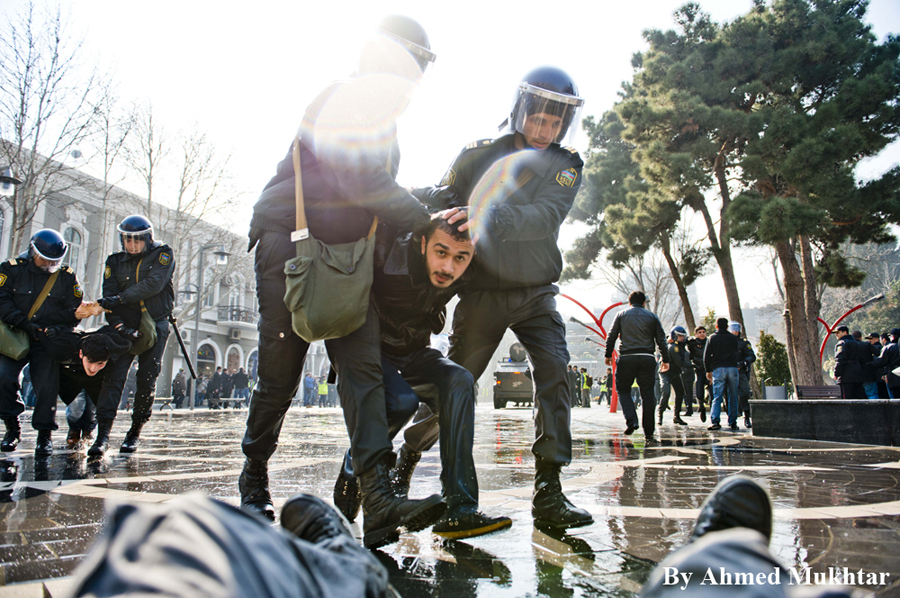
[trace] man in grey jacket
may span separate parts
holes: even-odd
[[[662,360],[659,371],[666,372],[669,368],[669,355],[666,346],[665,334],[658,318],[655,314],[644,308],[647,298],[642,291],[634,291],[629,296],[629,308],[617,314],[608,337],[606,347],[606,365],[612,365],[612,359],[617,340],[619,340],[617,367],[615,378],[616,389],[621,402],[626,421],[625,435],[631,435],[639,426],[636,409],[631,396],[631,387],[636,378],[640,390],[642,405],[642,423],[646,439],[652,439],[655,429],[654,413],[656,405],[654,389],[655,369],[656,365],[654,356],[655,348],[659,348]]]

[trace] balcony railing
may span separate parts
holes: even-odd
[[[250,324],[256,326],[260,315],[257,311],[244,308],[228,306],[218,306],[217,321],[224,323],[229,322]]]

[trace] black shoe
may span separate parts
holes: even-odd
[[[256,513],[274,521],[275,517],[274,507],[269,490],[267,467],[267,462],[254,460],[247,458],[239,478],[239,489],[241,496],[241,508],[246,511]]]
[[[139,437],[143,424],[134,422],[128,432],[120,448],[120,453],[130,454],[136,452],[140,441]]]
[[[737,432],[740,430],[739,426],[735,423],[730,425],[730,430],[733,432]]]
[[[15,451],[21,439],[21,428],[18,418],[3,419],[6,428],[6,432],[3,439],[0,442],[0,451],[5,452]]]
[[[747,416],[745,416],[744,421],[745,428],[749,428],[748,429],[752,428],[752,424],[749,417]]]
[[[684,416],[689,417],[693,415],[693,411],[691,410],[687,410],[684,414]]]
[[[689,424],[688,423],[684,421],[679,417],[676,417],[674,420],[674,424],[679,425],[685,426]]]
[[[535,479],[535,488],[532,501],[532,515],[536,524],[544,525],[560,529],[579,527],[593,523],[593,518],[588,512],[573,505],[563,494],[559,475],[561,466],[557,464],[537,464]]]
[[[357,478],[353,475],[350,455],[348,451],[345,455],[334,489],[333,499],[335,506],[348,521],[353,521],[359,513],[361,502],[359,482]]]
[[[280,522],[282,527],[300,539],[316,544],[338,537],[344,536],[355,542],[355,539],[349,528],[349,524],[339,512],[317,497],[307,494],[298,494],[288,500],[282,508]]]
[[[397,460],[396,466],[390,472],[390,481],[395,493],[400,497],[405,499],[408,495],[414,471],[421,457],[421,452],[412,450],[404,443],[401,447]]]
[[[745,527],[758,531],[766,537],[767,541],[771,538],[772,528],[772,506],[766,491],[755,481],[745,476],[735,475],[721,481],[700,507],[700,512],[691,536],[691,542],[710,532],[719,531],[739,527]]]
[[[52,430],[39,430],[34,452],[35,456],[48,456],[52,455],[53,451],[52,438],[51,440]]]
[[[663,418],[661,414],[660,414],[658,418],[657,426],[658,424],[659,426],[663,425]]]
[[[710,426],[709,425],[708,430],[713,431],[721,430],[722,429],[720,424],[714,424]]]
[[[109,436],[112,426],[113,420],[98,420],[97,437],[93,444],[88,450],[88,456],[104,456],[109,447]]]
[[[446,512],[446,502],[437,494],[421,500],[410,500],[396,496],[389,475],[389,464],[383,460],[359,476],[362,497],[364,542],[365,548],[374,549],[396,541],[402,530],[409,532],[419,531],[432,525]]]
[[[434,525],[432,531],[437,535],[447,538],[456,539],[480,536],[509,527],[513,524],[511,518],[503,516],[490,517],[478,511],[476,511],[458,518],[445,516]]]
[[[637,427],[628,425],[630,426],[627,426],[624,432],[625,435],[628,436],[632,434],[636,431]]]
[[[701,422],[705,423],[707,418],[706,417],[706,412],[705,410],[701,410],[700,413],[700,418]]]

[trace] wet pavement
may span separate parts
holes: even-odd
[[[790,567],[810,567],[814,572],[836,567],[890,573],[889,584],[873,589],[880,596],[900,596],[900,448],[756,438],[748,431],[710,433],[695,414],[688,428],[663,425],[660,443],[648,446],[640,432],[629,438],[622,434],[624,418],[603,408],[573,409],[573,463],[563,470],[563,488],[571,501],[593,513],[595,524],[563,534],[534,528],[530,512],[533,472],[531,409],[477,407],[475,459],[479,474],[482,511],[512,516],[513,528],[487,536],[457,541],[443,540],[427,531],[407,535],[378,552],[402,596],[634,596],[658,561],[687,540],[703,499],[721,479],[741,471],[766,485],[776,507],[772,552]],[[0,586],[0,596],[43,596],[42,581],[66,577],[82,559],[99,531],[105,499],[162,502],[195,489],[232,504],[238,504],[237,478],[243,461],[240,445],[247,410],[210,410],[157,412],[144,430],[140,451],[128,457],[112,450],[105,459],[89,460],[83,452],[65,451],[65,423],[53,438],[57,451],[48,459],[35,460],[32,453],[36,434],[23,420],[24,437],[19,449],[0,460]],[[277,507],[296,492],[309,492],[329,499],[347,440],[340,409],[293,408],[286,419],[279,448],[270,463],[270,478]],[[412,497],[439,492],[440,463],[436,449],[424,455],[413,480]],[[121,412],[111,438],[114,448],[121,442],[131,417]],[[55,596],[65,580],[47,583]]]

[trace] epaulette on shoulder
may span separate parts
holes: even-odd
[[[567,151],[571,153],[571,154],[575,154],[577,155],[579,153],[577,149],[571,146],[565,146],[561,148]]]
[[[64,266],[61,268],[62,272],[70,274],[75,274],[74,270],[69,266]]]
[[[12,266],[16,265],[19,263],[17,258],[12,258],[8,260],[8,264]]]
[[[470,143],[465,146],[465,149],[468,150],[485,147],[490,145],[493,143],[493,139],[482,139]]]

